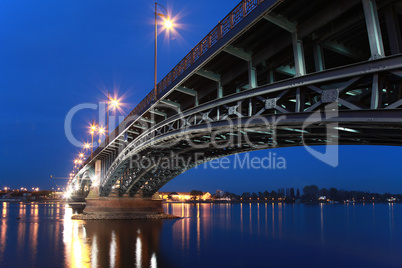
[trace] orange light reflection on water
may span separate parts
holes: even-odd
[[[3,202],[2,207],[2,214],[3,218],[5,218],[7,214],[7,210],[8,204],[7,202]]]
[[[18,253],[22,255],[22,252],[25,246],[26,225],[26,224],[23,220],[20,220],[18,223],[17,245],[17,247]],[[19,217],[22,219],[24,219],[26,215],[26,205],[22,203],[20,203],[19,212]]]
[[[6,247],[7,235],[7,228],[8,230],[7,220],[5,217],[7,214],[7,209],[8,203],[4,202],[2,204],[2,214],[3,216],[1,220],[0,231],[0,262],[2,262],[4,256],[3,255]]]
[[[64,221],[63,240],[65,247],[65,255],[66,267],[77,268],[86,267],[90,267],[90,254],[91,250],[85,240],[83,233],[85,233],[83,223],[80,221],[72,220],[71,218],[73,214],[72,209],[66,206],[65,209]]]

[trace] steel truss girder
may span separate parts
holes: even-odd
[[[172,138],[177,137],[183,132],[185,137],[196,134],[205,135],[212,131],[205,125],[214,126],[213,131],[225,127],[225,123],[228,119],[237,121],[258,119],[259,117],[282,116],[305,119],[306,114],[310,114],[320,109],[328,103],[334,102],[347,112],[360,113],[353,118],[347,117],[346,123],[354,122],[361,124],[365,114],[371,114],[364,110],[376,111],[376,116],[369,119],[374,122],[390,120],[395,123],[400,124],[401,118],[389,117],[396,112],[387,108],[379,96],[384,94],[379,89],[380,77],[386,75],[394,75],[395,83],[400,84],[402,80],[398,75],[402,66],[401,56],[393,56],[341,68],[295,78],[269,85],[237,93],[215,101],[188,110],[179,115],[173,116],[163,121],[152,128],[147,130],[124,148],[110,166],[103,185],[105,196],[118,177],[115,173],[121,174],[125,171],[121,167],[125,159],[144,150],[148,150],[156,144],[168,143]],[[355,95],[356,88],[363,92],[359,96],[364,99],[370,98],[368,109],[355,104],[354,96],[350,97],[344,94],[351,92]],[[155,179],[155,174],[144,174],[143,179],[138,177],[136,186],[130,194],[141,189],[141,185],[147,181],[146,177]],[[386,104],[393,107],[401,102],[395,99],[395,103]],[[381,112],[388,111],[386,118],[379,116]],[[334,122],[343,123],[342,118],[337,118]],[[293,142],[288,142],[280,146],[289,146]],[[258,138],[260,142],[265,142],[263,138]],[[256,150],[251,147],[247,150]],[[373,95],[373,90],[378,92]],[[256,122],[253,127],[258,127]],[[202,143],[208,144],[208,140]],[[299,141],[295,141],[299,146]]]
[[[342,111],[340,116],[337,118],[331,118],[323,119],[320,123],[321,125],[313,126],[317,129],[325,128],[326,124],[336,123],[344,125],[347,127],[358,127],[361,125],[365,126],[369,121],[371,126],[383,126],[385,121],[389,125],[399,126],[399,128],[402,128],[402,110],[389,110],[377,110],[368,118],[365,111]],[[148,169],[148,172],[144,172],[141,178],[137,178],[137,182],[136,186],[131,188],[130,195],[133,195],[143,188],[146,182],[149,182],[149,179],[156,180],[155,174],[161,171],[151,172]],[[291,114],[286,122],[282,122],[285,130],[285,126],[299,125],[299,126],[308,121],[309,114],[303,113],[298,114]],[[221,149],[221,153],[217,153],[215,157],[207,158],[206,161],[228,155],[245,151],[270,148],[265,142],[265,146],[234,149],[228,152],[227,147]],[[315,141],[316,137],[321,138],[324,134],[317,133],[317,134],[312,133],[312,141],[307,143],[316,145],[323,144],[327,144],[328,142],[321,139]],[[300,133],[295,133],[294,136],[284,133],[284,137],[282,139],[292,139],[297,142],[285,146],[303,145],[298,142]],[[226,121],[217,121],[212,123],[212,129],[221,129]],[[271,115],[268,121],[276,122],[281,115]],[[242,126],[247,122],[247,118],[241,118],[237,124],[238,126]],[[157,185],[162,185],[168,181],[171,176],[167,176],[165,180]],[[355,136],[351,137],[355,139],[363,136],[355,134],[344,133]],[[160,176],[164,177],[168,171],[164,171]],[[230,126],[226,131],[230,131],[234,126]],[[195,126],[192,128],[196,131],[199,126]],[[175,130],[176,134],[180,134],[180,130]],[[399,140],[402,140],[402,134],[399,134]],[[258,142],[262,138],[256,138],[255,141]],[[204,128],[204,131],[208,131],[208,128]],[[258,127],[255,127],[256,131],[258,131]],[[209,148],[207,152],[212,152]],[[366,144],[370,144],[369,140]],[[185,172],[184,168],[181,172]],[[277,130],[282,130],[282,127]],[[157,188],[152,190],[157,190]],[[172,135],[173,133],[168,134]]]

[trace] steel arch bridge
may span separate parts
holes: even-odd
[[[383,145],[402,145],[402,42],[401,36],[402,12],[402,0],[381,1],[369,0],[300,1],[282,0],[244,0],[239,3],[220,23],[187,54],[157,86],[157,96],[151,91],[85,162],[70,184],[71,190],[80,193],[87,193],[90,187],[92,196],[151,196],[173,178],[191,168],[214,159],[242,152],[280,147],[348,144]]]

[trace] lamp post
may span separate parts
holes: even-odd
[[[111,105],[114,109],[116,109],[118,108],[120,104],[118,99],[116,98],[111,98],[110,96],[110,92],[108,92],[107,103],[107,116],[106,121],[107,119],[105,132],[106,136],[106,143],[110,142],[109,141],[109,113]]]
[[[103,127],[99,127],[98,129],[99,137],[98,143],[101,144],[101,135],[105,133],[105,129]]]
[[[90,131],[91,137],[91,157],[92,159],[93,151],[93,137],[96,130],[96,126],[94,122],[94,120],[92,120],[92,123]]]
[[[106,143],[108,143],[109,127],[109,114],[110,106],[109,108],[110,102],[110,92],[108,92],[107,103],[107,116],[106,121],[107,119],[106,126]]]
[[[173,27],[173,24],[169,17],[168,13],[165,7],[155,2],[155,37],[154,60],[154,96],[155,102],[157,99],[157,33],[158,35],[157,30],[158,19],[159,17],[164,19],[166,29],[169,29]],[[167,14],[159,13],[158,14],[157,8],[158,10],[158,6],[162,8],[166,13]]]

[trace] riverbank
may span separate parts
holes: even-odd
[[[175,216],[170,214],[162,213],[149,213],[151,214],[145,213],[83,213],[81,214],[73,215],[71,219],[76,220],[149,220],[172,219],[179,219],[182,217]]]
[[[334,205],[343,204],[383,204],[398,203],[402,203],[401,201],[390,202],[382,201],[378,201],[362,202],[364,201],[352,202],[343,201],[332,203],[334,202],[309,202],[297,201],[275,200],[195,200],[197,201],[192,200],[190,201],[165,201],[166,204],[173,204],[177,203],[192,204],[202,203],[219,204],[223,204],[228,203],[232,204],[245,203],[277,203],[298,204],[336,204]]]
[[[70,203],[64,199],[38,199],[34,200],[18,199],[0,199],[0,202],[13,203],[28,203],[26,204],[33,203],[43,204],[54,203],[61,203],[65,204]]]

